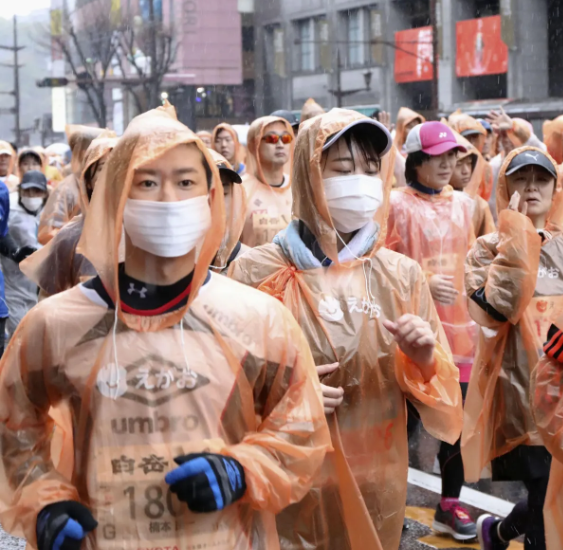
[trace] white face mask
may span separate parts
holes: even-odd
[[[43,205],[44,201],[44,197],[29,197],[25,196],[21,198],[21,203],[28,211],[33,212],[37,212]]]
[[[169,258],[184,256],[202,242],[204,237],[211,225],[211,213],[207,195],[175,202],[164,202],[127,199],[124,211],[123,220],[124,228],[133,245],[156,256]]]
[[[372,220],[375,214],[382,204],[383,200],[383,181],[378,177],[373,177],[365,175],[346,175],[324,179],[325,193],[327,203],[335,228],[341,233],[351,233],[363,227]]]

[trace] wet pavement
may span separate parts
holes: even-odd
[[[400,550],[426,550],[433,548],[452,550],[480,549],[477,540],[466,543],[455,542],[450,536],[438,535],[432,531],[431,526],[435,510],[440,500],[438,475],[435,475],[434,491],[410,483],[408,489],[406,519],[407,528],[403,533]],[[462,502],[475,521],[481,513],[489,513],[491,504],[485,495],[489,495],[502,499],[505,508],[509,508],[511,503],[515,503],[526,496],[526,492],[521,483],[494,483],[489,479],[484,479],[476,484],[467,484],[468,487],[484,494],[482,496],[473,494],[473,506]],[[429,474],[437,474],[437,464],[436,457],[440,443],[426,433],[422,427],[418,431],[409,442],[411,468]],[[510,550],[523,550],[523,543],[515,541],[510,545]]]

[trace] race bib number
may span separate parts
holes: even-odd
[[[155,445],[102,449],[96,456],[97,474],[95,506],[99,525],[96,531],[97,548],[105,550],[153,549],[188,550],[205,549],[230,550],[235,547],[237,538],[243,536],[237,517],[236,507],[211,514],[194,514],[188,510],[187,504],[179,501],[164,480],[165,474],[177,467],[173,457],[191,452],[182,446],[164,445]]]
[[[422,259],[420,263],[424,271],[429,271],[436,274],[449,273],[455,273],[457,270],[458,255],[453,253],[445,254]]]
[[[289,222],[284,216],[280,215],[271,216],[266,212],[255,212],[252,219],[254,232],[257,246],[264,244],[271,243],[278,232],[286,228]]]

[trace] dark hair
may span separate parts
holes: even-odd
[[[40,155],[36,152],[32,150],[28,151],[26,151],[22,153],[20,157],[18,163],[18,167],[23,161],[23,160],[27,158],[28,157],[32,157],[36,159],[41,167],[43,163]]]
[[[379,151],[373,138],[374,133],[372,125],[360,124],[353,127],[343,135],[341,139],[344,139],[348,149],[352,155],[352,145],[353,143],[358,147],[364,158],[367,165],[373,158],[376,162],[379,170],[381,169],[381,157]],[[327,161],[329,148],[323,152],[322,158],[323,168]]]
[[[421,151],[418,151],[413,153],[409,153],[406,159],[405,170],[405,178],[407,183],[412,183],[417,182],[417,175],[416,168],[420,166],[431,159],[431,156]]]
[[[208,190],[212,189],[211,188],[212,183],[213,173],[210,166],[202,152],[202,161],[205,171],[207,180]]]

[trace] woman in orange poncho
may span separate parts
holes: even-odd
[[[212,548],[218,550],[279,549],[274,515],[306,494],[331,444],[319,384],[309,349],[295,320],[278,301],[208,270],[224,232],[224,205],[220,177],[206,146],[178,120],[170,106],[149,111],[133,119],[111,155],[90,205],[80,246],[99,274],[92,280],[40,302],[21,323],[0,366],[0,441],[2,446],[0,522],[9,533],[24,535],[30,545],[41,550],[80,546],[89,550],[137,550],[141,548]],[[48,406],[69,402],[72,421],[74,469],[72,479],[53,469],[50,450],[52,423],[47,416]],[[125,263],[119,263],[119,244],[125,240]]]
[[[211,138],[212,148],[224,157],[231,165],[236,172],[241,176],[246,172],[246,167],[242,160],[243,152],[235,129],[229,124],[225,123],[221,123],[215,127]]]
[[[483,125],[474,118],[458,111],[449,116],[448,124],[457,132],[469,141],[479,154],[481,155],[487,138],[487,131]],[[477,192],[485,201],[489,200],[493,191],[493,171],[487,162],[480,168],[481,178]]]
[[[280,117],[266,116],[255,120],[250,126],[247,139],[248,145],[248,162],[247,171],[243,178],[243,183],[247,198],[246,219],[241,239],[242,244],[253,247],[271,242],[276,234],[287,226],[291,219],[291,208],[292,196],[290,178],[284,171],[284,167],[291,164],[294,136],[292,128],[288,121]]]
[[[421,124],[412,129],[407,138],[406,187],[391,191],[387,246],[420,263],[426,277],[456,365],[459,369],[462,394],[465,395],[474,359],[478,328],[469,314],[463,289],[463,270],[465,257],[475,239],[473,230],[475,201],[467,195],[455,191],[448,185],[454,172],[458,152],[465,153],[465,146],[457,141],[453,131],[444,123],[434,121]],[[469,540],[476,537],[476,527],[468,512],[461,504],[459,499],[464,479],[459,442],[452,445],[442,441],[438,455],[442,480],[442,497],[435,514],[434,529],[451,535],[457,540]]]
[[[231,265],[230,276],[276,297],[288,307],[304,330],[324,385],[325,409],[329,415],[334,453],[329,455],[312,491],[300,503],[283,510],[277,520],[282,549],[351,550],[379,549],[396,550],[399,545],[405,509],[408,459],[405,400],[409,399],[419,411],[428,430],[437,437],[453,442],[459,437],[461,422],[461,400],[458,372],[452,361],[423,272],[416,262],[384,248],[389,184],[384,186],[379,176],[380,159],[391,145],[391,136],[381,124],[354,111],[334,109],[301,125],[297,141],[293,178],[295,220],[269,244],[249,251]],[[407,340],[421,347],[408,347]]]
[[[81,213],[77,215],[64,226],[47,245],[36,252],[20,264],[20,268],[25,275],[39,286],[42,298],[62,292],[96,275],[94,267],[77,249],[94,188],[110,153],[117,142],[115,135],[112,131],[106,131],[92,141],[85,154],[83,163],[84,167],[79,182]]]
[[[473,219],[474,233],[475,237],[479,237],[494,232],[496,228],[489,205],[477,192],[482,180],[482,175],[487,163],[483,157],[471,143],[459,134],[456,133],[457,142],[466,148],[467,152],[458,154],[456,166],[450,182],[451,187],[455,190],[466,193],[474,199],[474,212]]]
[[[85,154],[91,142],[102,133],[103,129],[77,125],[67,125],[66,129],[67,139],[72,152],[71,167],[72,173],[63,180],[52,192],[42,213],[38,234],[38,239],[41,244],[46,245],[68,221],[81,212],[81,197],[79,180],[83,170],[83,163]]]
[[[506,157],[500,172],[497,193],[499,216],[498,232],[479,238],[466,259],[465,280],[470,313],[481,328],[477,355],[466,402],[462,449],[467,481],[477,481],[483,468],[492,460],[493,481],[523,481],[528,491],[528,499],[516,505],[511,514],[501,522],[489,516],[481,517],[478,523],[478,533],[484,548],[507,548],[509,540],[525,533],[525,549],[545,549],[544,525],[542,511],[549,474],[550,457],[537,430],[530,407],[530,381],[532,370],[537,363],[552,318],[563,310],[563,285],[560,277],[563,270],[562,238],[563,220],[563,194],[557,182],[556,164],[547,154],[537,148],[523,147],[513,151]]]

